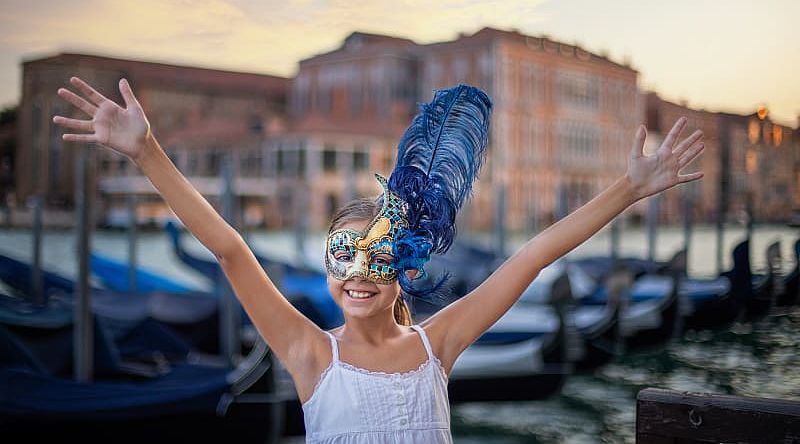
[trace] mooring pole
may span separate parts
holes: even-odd
[[[220,274],[218,280],[217,287],[221,293],[220,308],[220,352],[230,365],[235,365],[239,355],[241,342],[240,333],[241,323],[239,303],[224,275]],[[234,167],[231,153],[227,153],[223,158],[223,190],[221,197],[222,215],[234,229],[238,225],[235,219],[236,209],[234,182]]]
[[[717,206],[716,231],[716,260],[717,276],[722,272],[723,262],[724,225],[728,210],[728,199],[731,180],[729,167],[730,159],[730,130],[729,119],[721,116],[719,119],[719,140],[720,152],[719,163],[720,173],[719,192]]]
[[[659,207],[660,203],[660,195],[654,195],[649,198],[648,203],[647,219],[646,223],[647,229],[647,257],[649,261],[654,261],[656,253],[656,239]]]
[[[686,251],[687,257],[687,263],[691,244],[692,229],[693,221],[693,207],[694,203],[693,188],[692,184],[690,184],[684,188],[683,197],[684,225],[683,229],[684,241],[684,245],[683,249]]]
[[[90,271],[89,256],[91,245],[93,191],[93,172],[92,161],[93,147],[85,145],[79,148],[79,154],[77,158],[76,173],[75,205],[76,211],[76,259],[78,263],[78,273],[75,292],[73,350],[74,356],[74,377],[79,382],[87,383],[92,381],[93,377],[92,371],[94,358],[93,318],[91,311],[91,296],[89,284],[89,275]]]
[[[44,305],[48,301],[43,288],[42,259],[43,205],[43,197],[40,192],[32,197],[32,208],[33,248],[33,252],[31,274],[31,279],[33,290],[33,300],[36,305]]]
[[[127,202],[128,224],[128,234],[127,238],[128,242],[128,291],[133,292],[137,292],[137,270],[138,266],[137,257],[137,239],[138,235],[137,214],[137,196],[132,193],[127,195],[126,204]]]

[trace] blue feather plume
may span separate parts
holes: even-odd
[[[432,253],[442,254],[448,250],[456,235],[455,217],[458,211],[469,196],[485,156],[492,105],[488,96],[478,88],[467,85],[459,85],[452,88],[436,91],[431,103],[423,104],[399,143],[396,165],[389,179],[389,188],[408,204],[406,213],[410,227],[399,235],[396,244],[399,269],[416,269],[422,271],[422,267]],[[410,283],[401,273],[400,283],[404,290],[412,294],[421,292],[412,290]],[[427,293],[440,287],[444,280],[421,293]]]

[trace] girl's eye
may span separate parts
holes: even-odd
[[[351,256],[349,254],[345,253],[337,253],[339,254],[334,254],[334,256],[337,261],[348,262],[352,260]]]
[[[393,262],[393,258],[385,256],[379,256],[374,259],[375,263],[379,265],[389,265]]]

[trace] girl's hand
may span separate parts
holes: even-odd
[[[63,134],[63,141],[90,142],[99,144],[127,156],[134,161],[143,150],[147,139],[151,135],[149,123],[140,104],[135,97],[127,81],[123,78],[119,83],[119,89],[124,100],[126,108],[122,108],[114,102],[106,98],[89,85],[77,77],[72,77],[69,82],[81,91],[88,101],[65,88],[58,89],[58,95],[88,115],[92,120],[81,120],[68,118],[61,116],[55,116],[52,121],[62,127],[90,132],[90,134]]]
[[[700,140],[703,135],[702,131],[698,130],[676,145],[678,139],[688,119],[681,117],[675,124],[661,145],[653,155],[645,156],[643,150],[646,134],[646,130],[643,125],[638,128],[633,145],[626,175],[634,190],[636,200],[658,193],[675,185],[703,178],[703,172],[697,172],[680,176],[679,171],[697,157],[704,150],[704,145]]]

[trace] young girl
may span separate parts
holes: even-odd
[[[297,311],[271,282],[244,241],[175,168],[154,137],[146,117],[126,80],[118,82],[125,108],[109,100],[76,76],[69,80],[84,97],[61,87],[57,94],[89,116],[88,121],[55,116],[54,123],[83,133],[62,135],[65,141],[97,143],[127,156],[140,167],[181,221],[217,258],[242,305],[267,343],[291,374],[304,409],[308,443],[452,442],[446,380],[458,356],[509,309],[540,270],[586,240],[631,204],[680,183],[702,178],[701,172],[679,176],[679,171],[703,151],[700,130],[678,143],[686,118],[679,119],[654,155],[643,155],[646,130],[640,125],[633,140],[626,173],[591,201],[534,237],[472,292],[415,326],[400,293],[419,294],[430,290],[416,288],[412,282],[424,273],[423,266],[429,254],[446,250],[453,237],[455,212],[465,198],[481,162],[491,105],[484,93],[466,85],[438,92],[432,103],[424,107],[401,142],[398,165],[388,183],[379,177],[384,191],[380,200],[362,199],[345,206],[332,221],[326,246],[329,291],[344,313],[345,324],[327,333]],[[456,123],[431,137],[430,131],[443,115]],[[466,109],[451,99],[465,91],[472,95]],[[421,145],[450,143],[441,153]],[[434,194],[425,194],[413,187],[435,185]]]

